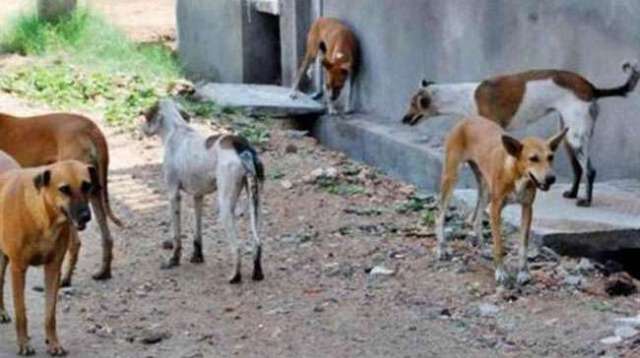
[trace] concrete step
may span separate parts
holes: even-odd
[[[599,183],[595,183],[593,204],[590,208],[577,207],[574,200],[569,200],[562,197],[562,193],[569,188],[569,184],[555,184],[549,192],[538,192],[534,206],[534,217],[532,225],[532,238],[536,243],[551,247],[562,253],[573,255],[593,255],[599,252],[626,249],[640,249],[640,180],[619,180]],[[520,226],[520,205],[509,205],[503,211],[502,218],[505,223],[516,227]],[[456,191],[455,196],[471,208],[475,203],[477,190],[464,189]]]
[[[208,83],[196,89],[196,96],[200,98],[212,101],[222,106],[241,109],[249,115],[266,115],[278,118],[291,117],[307,115],[318,115],[325,112],[325,107],[320,103],[312,99],[308,96],[302,93],[298,93],[298,97],[294,100],[290,98],[290,88],[270,85],[236,84],[224,83]]]

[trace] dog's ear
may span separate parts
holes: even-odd
[[[99,193],[101,189],[101,185],[99,177],[98,172],[95,166],[90,165],[89,167],[88,165],[88,171],[90,176],[91,184],[91,192],[94,194]]]
[[[332,63],[325,58],[323,59],[322,60],[322,66],[326,68],[327,69],[332,69],[330,68],[334,65]]]
[[[521,152],[522,152],[523,146],[521,142],[514,138],[510,136],[505,134],[502,138],[503,145],[509,155],[514,156],[512,157],[518,158]]]
[[[34,181],[34,185],[38,190],[49,185],[51,177],[51,173],[48,169],[43,172],[35,176],[33,180]]]
[[[421,87],[425,88],[431,85],[435,84],[435,82],[424,79],[422,79],[421,83]]]
[[[547,142],[551,150],[555,152],[557,149],[559,145],[565,137],[568,131],[568,127],[565,127],[562,131],[558,133],[549,139],[548,140]]]

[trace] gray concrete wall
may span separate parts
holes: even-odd
[[[615,86],[626,80],[620,68],[623,59],[640,58],[640,0],[538,0],[534,1],[484,0],[324,0],[324,15],[340,18],[352,27],[360,39],[363,58],[357,91],[359,108],[392,121],[398,121],[403,113],[408,100],[423,76],[439,82],[474,81],[500,73],[536,68],[561,68],[580,72],[598,86]],[[599,171],[598,179],[628,177],[640,177],[640,97],[637,92],[625,99],[601,99],[601,114],[594,138],[593,153],[596,167]],[[549,118],[528,132],[548,134],[556,128],[556,120]],[[419,126],[425,133],[444,132],[440,125],[426,124]],[[568,173],[568,165],[558,165],[564,173]]]

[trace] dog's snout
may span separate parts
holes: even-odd
[[[78,216],[78,220],[81,222],[85,223],[90,221],[91,219],[91,213],[89,209],[87,208],[82,210],[81,210]]]
[[[549,186],[553,185],[556,181],[556,176],[552,174],[545,176],[545,183],[548,187]]]

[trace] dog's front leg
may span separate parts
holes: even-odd
[[[8,257],[1,252],[0,253],[0,324],[5,324],[11,322],[11,319],[6,309],[4,301],[4,289],[6,268],[7,268],[9,261]]]
[[[170,191],[170,208],[172,221],[173,235],[173,253],[170,259],[161,266],[162,269],[170,269],[180,265],[181,253],[182,249],[181,244],[181,194],[178,188],[172,188]]]
[[[502,244],[501,221],[501,213],[504,201],[503,196],[494,196],[491,202],[490,217],[493,240],[494,248],[493,246],[493,251],[495,270],[495,280],[498,285],[506,286],[508,282],[508,276],[505,270],[503,260],[504,256]]]
[[[524,285],[530,281],[530,276],[528,268],[527,257],[531,223],[532,221],[532,203],[526,203],[522,205],[521,216],[521,242],[519,254],[519,271],[517,275],[517,283],[520,285]]]
[[[56,327],[56,309],[58,292],[60,285],[60,272],[62,264],[62,257],[60,259],[45,265],[44,270],[45,275],[44,279],[45,283],[45,292],[46,296],[45,301],[45,328],[47,351],[51,356],[62,356],[66,354],[66,352],[59,342]]]
[[[24,291],[25,291],[25,280],[27,268],[21,265],[17,265],[14,261],[11,268],[12,274],[12,283],[13,297],[16,323],[16,328],[18,348],[18,354],[26,356],[35,354],[35,350],[30,346],[29,342],[26,311]]]
[[[193,263],[203,263],[204,261],[202,250],[202,221],[203,205],[204,197],[201,195],[195,195],[194,198],[195,225],[195,232],[193,244],[193,253],[190,261]]]
[[[344,114],[351,114],[353,111],[353,79],[353,75],[349,74],[346,85],[345,101]]]
[[[69,247],[67,255],[68,260],[67,264],[67,268],[61,283],[61,287],[67,287],[71,286],[73,273],[75,269],[78,259],[79,252],[81,247],[81,242],[79,239],[78,234],[75,228],[69,228]]]

